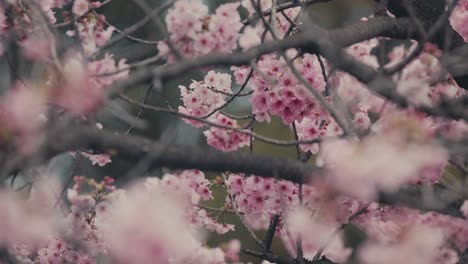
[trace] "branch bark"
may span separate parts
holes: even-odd
[[[129,135],[124,136],[107,131],[102,131],[89,127],[78,127],[72,130],[59,130],[50,133],[49,140],[44,144],[45,152],[49,157],[65,151],[85,149],[91,149],[98,152],[107,153],[120,156],[130,161],[137,161],[154,152],[163,154],[158,156],[151,163],[151,168],[160,167],[165,167],[173,169],[197,169],[209,171],[228,171],[236,173],[243,173],[269,177],[277,177],[294,182],[302,182],[314,173],[315,169],[298,161],[288,159],[237,152],[222,153],[212,149],[205,149],[198,147],[169,145],[159,142],[155,142],[145,138],[137,136]]]

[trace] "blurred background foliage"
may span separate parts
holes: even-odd
[[[145,126],[136,128],[132,133],[146,136],[157,140],[164,135],[172,144],[187,145],[194,145],[207,148],[206,142],[201,129],[194,128],[173,116],[166,114],[144,111],[140,119],[144,121]],[[336,0],[331,2],[311,5],[305,13],[317,23],[327,28],[338,27],[372,14],[376,4],[371,0]],[[2,73],[0,83],[3,92],[9,87],[17,74],[31,83],[39,83],[31,73],[35,68],[40,67],[22,59],[20,50],[14,45],[10,45],[7,50],[8,61],[5,56],[0,59],[0,69]],[[122,132],[126,131],[139,111],[138,107],[129,105],[120,100],[113,100],[97,114],[96,121],[102,123],[104,128]],[[148,10],[143,10],[131,0],[113,0],[99,11],[105,14],[108,22],[117,28],[122,30],[143,18]],[[180,102],[180,93],[177,85],[188,85],[192,79],[199,80],[203,78],[203,72],[191,72],[184,76],[179,76],[176,80],[164,83],[162,91],[153,91],[147,103],[177,109]],[[113,54],[116,59],[125,58],[131,63],[156,55],[156,46],[137,43],[127,39],[123,40],[107,48],[101,55],[107,52]],[[119,180],[134,164],[113,156],[113,162],[103,168],[92,166],[88,161],[80,162],[79,167],[75,169],[75,175],[85,175],[100,180],[104,175],[108,175]],[[238,217],[221,211],[214,213],[214,216],[236,225],[236,231],[220,236],[214,235],[209,239],[208,244],[213,245],[235,238],[241,239],[244,248],[256,249],[256,246],[239,221]],[[254,132],[273,138],[287,140],[293,140],[294,136],[290,129],[277,118],[273,118],[271,124],[256,124]],[[55,175],[59,175],[65,184],[74,168],[73,159],[67,153],[53,159],[46,169]],[[294,147],[280,147],[254,141],[254,152],[288,158],[296,158],[296,151]],[[159,40],[163,37],[161,32],[156,29],[151,21],[130,35],[147,40]],[[248,114],[250,110],[246,96],[235,100],[226,110],[229,113],[240,115]],[[215,200],[207,205],[214,207],[222,207],[225,200],[225,192],[223,188],[214,187]],[[146,87],[150,84],[146,83],[129,88],[128,94],[136,99],[143,99]],[[205,0],[211,11],[225,1]],[[274,252],[286,254],[280,242],[275,240],[273,244]],[[148,171],[145,176],[152,175],[159,176],[168,171],[163,168],[153,171]],[[156,8],[166,1],[146,0],[147,5]],[[260,263],[257,259],[242,257],[254,263]],[[217,177],[217,173],[209,173],[210,178]],[[227,71],[227,68],[217,68],[216,71]],[[22,185],[21,176],[15,184]],[[235,92],[240,87],[232,87]],[[164,21],[165,14],[159,18]],[[259,232],[260,238],[265,232]],[[11,67],[15,69],[16,73],[12,72]]]

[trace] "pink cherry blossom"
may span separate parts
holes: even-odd
[[[468,214],[468,202],[466,199],[460,209],[460,210],[463,214],[466,218]]]
[[[224,151],[233,151],[245,146],[248,146],[250,142],[250,136],[237,132],[215,127],[213,127],[208,130],[204,131],[208,144],[217,149]],[[216,123],[233,127],[238,127],[237,122],[221,114],[216,114],[213,119]]]
[[[360,142],[344,140],[335,140],[324,143],[323,148],[324,152],[322,154],[326,164],[329,163],[330,173],[330,183],[340,190],[345,192],[353,196],[365,199],[372,199],[376,197],[378,190],[389,192],[395,191],[403,184],[416,179],[424,168],[434,163],[439,164],[443,163],[447,158],[447,153],[441,147],[428,145],[410,144],[401,145],[397,142],[392,143],[389,139],[375,136],[367,138],[365,141]],[[393,166],[394,162],[398,162],[399,166]]]
[[[364,263],[394,263],[394,261],[410,261],[413,263],[436,263],[439,248],[443,241],[443,234],[437,230],[429,229],[422,227],[411,229],[400,242],[401,243],[387,245],[371,244],[370,243],[365,247],[360,250],[360,257]]]
[[[183,204],[179,204],[175,201],[157,191],[147,192],[142,192],[135,189],[129,191],[126,195],[113,202],[107,214],[102,216],[107,220],[98,226],[102,231],[105,239],[111,246],[111,253],[117,260],[125,262],[152,263],[155,261],[159,263],[169,263],[170,256],[175,256],[182,257],[190,255],[197,245],[197,241],[192,232],[188,227],[183,216]],[[134,244],[134,247],[128,249],[128,243]],[[153,204],[152,209],[148,209],[146,205]],[[174,237],[174,233],[180,234]]]
[[[73,3],[72,11],[75,15],[79,17],[84,15],[84,14],[88,12],[89,8],[89,4],[88,0],[75,0]]]

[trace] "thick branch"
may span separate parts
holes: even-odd
[[[135,71],[130,79],[114,87],[114,91],[132,84],[159,78],[163,81],[170,80],[182,76],[188,72],[195,69],[207,66],[235,66],[248,65],[254,59],[262,55],[279,51],[284,51],[291,48],[313,48],[315,41],[321,36],[308,36],[309,32],[303,32],[291,36],[285,39],[277,41],[269,41],[243,52],[230,54],[222,53],[212,53],[194,58],[185,60],[183,62],[171,64],[157,68],[145,67]],[[339,47],[345,47],[374,37],[381,36],[404,39],[413,33],[410,19],[405,18],[397,19],[386,17],[377,17],[372,19],[372,23],[362,21],[340,29],[333,30],[327,33],[327,38]]]
[[[72,130],[60,131],[51,134],[46,153],[50,156],[64,151],[83,149],[92,149],[98,152],[111,153],[125,158],[130,161],[137,161],[145,157],[150,153],[163,153],[155,158],[151,165],[153,167],[166,167],[176,169],[197,169],[211,171],[227,171],[239,173],[253,174],[260,176],[272,176],[277,177],[295,182],[303,182],[306,176],[310,176],[315,169],[311,167],[294,160],[235,152],[227,153],[219,152],[212,149],[204,149],[200,147],[167,145],[163,143],[155,142],[145,138],[127,135],[127,136],[120,135],[107,131],[100,131],[96,129],[85,127],[79,127]]]
[[[390,205],[403,205],[412,208],[424,211],[431,211],[460,218],[464,217],[460,210],[460,208],[463,202],[467,197],[467,195],[449,189],[445,189],[438,186],[434,186],[433,190],[425,190],[424,187],[418,187],[414,186],[405,188],[394,194],[388,194],[382,193],[380,197],[379,202]]]
[[[127,135],[120,135],[83,126],[73,129],[59,130],[50,133],[49,142],[45,144],[44,152],[50,157],[59,153],[72,150],[88,149],[120,156],[130,161],[138,161],[152,153],[160,153],[151,164],[152,167],[166,167],[174,169],[197,169],[211,171],[227,171],[250,174],[267,177],[272,176],[295,182],[306,182],[313,174],[317,174],[318,170],[299,161],[288,159],[235,152],[224,153],[209,149],[204,149],[197,147],[168,145],[163,142],[155,142],[142,137]],[[387,204],[401,205],[425,211],[433,211],[457,217],[463,217],[459,211],[460,201],[466,200],[467,195],[462,194],[436,187],[429,195],[420,187],[409,187],[393,194],[382,194],[378,201]]]
[[[397,17],[408,17],[412,14],[426,29],[426,30],[433,26],[436,22],[436,21],[446,10],[447,1],[443,0],[393,0],[388,3],[389,11],[393,13]],[[435,35],[431,40],[440,47],[443,50],[445,45],[449,44],[450,49],[465,45],[462,37],[449,26],[445,30]],[[452,37],[447,39],[447,35]],[[444,43],[448,41],[451,43]]]
[[[346,54],[341,48],[376,36],[385,36],[395,38],[401,38],[411,36],[418,38],[408,18],[396,19],[385,17],[377,17],[367,22],[360,22],[350,26],[332,31],[326,31],[309,23],[302,33],[294,35],[283,40],[267,42],[242,53],[230,54],[212,54],[196,58],[154,69],[146,68],[136,72],[128,82],[121,83],[120,86],[124,86],[129,83],[145,80],[150,77],[163,80],[172,79],[182,75],[191,70],[201,67],[210,65],[215,66],[246,65],[253,59],[265,54],[277,51],[283,51],[290,48],[302,48],[311,53],[317,53],[323,55],[337,68],[351,74],[367,85],[375,92],[402,107],[407,107],[408,103],[405,97],[396,93],[395,85],[390,78],[379,75],[376,70]],[[445,104],[441,107],[414,106],[419,110],[432,115],[441,116],[457,119],[468,119],[468,113],[461,104]]]

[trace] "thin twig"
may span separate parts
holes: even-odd
[[[309,140],[293,141],[284,141],[272,139],[252,132],[241,128],[238,128],[220,124],[198,117],[190,115],[185,114],[171,109],[158,107],[141,103],[121,93],[120,98],[121,98],[129,103],[137,105],[144,108],[152,111],[172,114],[180,118],[194,120],[209,126],[226,129],[229,130],[252,136],[257,140],[268,143],[280,146],[287,146],[301,144],[309,144],[321,142],[326,138],[318,138]],[[327,137],[327,141],[332,139],[335,137]]]

